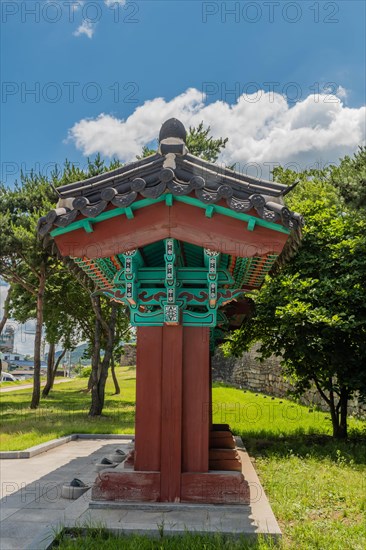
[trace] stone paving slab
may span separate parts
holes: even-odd
[[[110,456],[118,447],[128,451],[130,440],[116,441],[100,439],[79,439],[33,457],[26,461],[22,459],[0,460],[0,506],[1,512],[0,521],[0,550],[20,550],[30,547],[33,540],[38,540],[34,549],[48,548],[45,534],[48,528],[48,538],[57,531],[57,527],[70,521],[74,522],[89,508],[90,490],[79,499],[75,501],[61,498],[61,486],[76,477],[88,485],[92,484],[96,477],[95,464],[105,456]]]

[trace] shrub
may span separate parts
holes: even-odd
[[[90,366],[86,366],[81,369],[78,375],[78,377],[85,378],[89,378],[92,370],[92,367]]]

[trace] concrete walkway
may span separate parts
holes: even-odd
[[[52,524],[51,535],[57,524],[64,525],[70,522],[75,522],[89,507],[90,491],[76,501],[61,498],[61,486],[76,477],[88,485],[92,484],[96,477],[95,466],[102,458],[111,454],[119,447],[127,452],[129,442],[125,440],[102,440],[76,440],[41,454],[29,459],[0,460],[1,497],[0,504],[0,550],[20,550],[32,547],[32,542],[36,540],[33,546],[35,550],[45,547],[46,540],[42,542],[44,530]]]
[[[127,453],[132,447],[132,440],[121,435],[119,439],[78,439],[27,459],[0,459],[1,498],[0,533],[0,550],[43,550],[48,548],[58,530],[65,526],[103,525],[116,533],[141,533],[158,536],[159,526],[164,525],[165,534],[183,534],[186,530],[211,533],[243,534],[249,537],[255,537],[259,534],[276,538],[281,537],[281,532],[259,480],[248,455],[244,450],[240,450],[244,474],[250,486],[251,505],[223,505],[155,503],[90,502],[91,489],[74,502],[61,497],[62,486],[76,477],[82,480],[86,485],[91,486],[96,478],[95,464],[100,462],[103,457],[110,457],[119,447]]]
[[[28,384],[17,385],[6,387],[1,387],[0,389],[0,393],[5,392],[16,391],[26,389],[30,389],[34,388],[32,383]],[[54,384],[61,384],[59,383],[69,382],[73,380],[73,378],[64,378],[55,381]],[[46,382],[44,381],[42,382],[41,383],[41,387],[45,386]]]

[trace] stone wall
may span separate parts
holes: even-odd
[[[136,365],[136,344],[125,344],[123,347],[124,352],[121,356],[120,362],[121,366],[132,366]]]
[[[292,385],[283,378],[279,359],[273,356],[261,363],[256,359],[258,355],[255,346],[250,352],[244,353],[242,357],[238,358],[225,358],[219,348],[217,350],[212,360],[212,372],[214,381],[221,381],[256,392],[264,393],[278,397],[288,397],[288,391],[292,389]],[[315,405],[323,410],[327,410],[327,406],[321,398],[315,387],[305,393],[300,399],[301,403],[311,406]],[[121,366],[132,366],[136,365],[136,344],[126,344],[124,347],[124,355],[121,356]],[[361,403],[355,398],[349,404],[349,413],[357,416],[366,417],[366,405]]]
[[[255,347],[249,352],[245,353],[239,358],[225,358],[219,348],[212,360],[212,372],[214,381],[221,381],[256,392],[264,393],[278,397],[288,397],[288,391],[294,387],[283,378],[282,371],[279,358],[273,356],[263,362],[257,361],[258,354]],[[315,388],[312,388],[303,395],[300,399],[301,403],[311,406],[316,405],[321,409],[326,411],[327,407]],[[349,402],[349,414],[357,416],[366,417],[366,404],[363,404],[356,398]]]

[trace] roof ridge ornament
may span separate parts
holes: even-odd
[[[187,133],[185,128],[182,122],[175,118],[171,118],[164,122],[159,133],[159,146],[158,153],[164,156],[170,154],[181,155],[185,155],[189,152],[186,145]]]
[[[187,133],[185,128],[182,122],[175,118],[170,118],[162,124],[159,134],[159,143],[168,138],[176,138],[181,140],[186,144]]]

